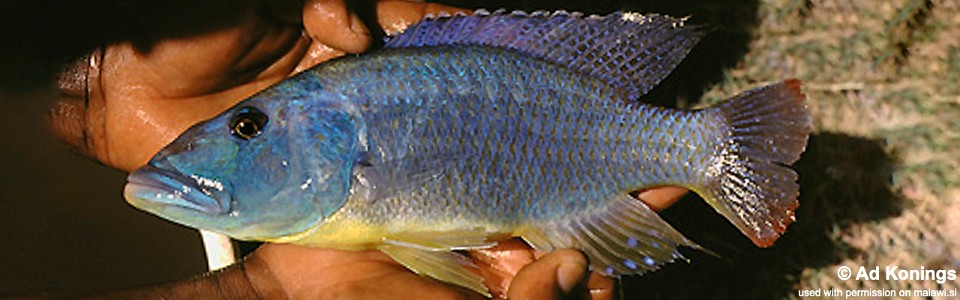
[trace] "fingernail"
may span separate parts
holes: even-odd
[[[559,287],[564,294],[570,294],[586,273],[586,265],[581,262],[565,262],[560,264],[557,270],[557,281]]]

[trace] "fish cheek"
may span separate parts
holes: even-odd
[[[246,179],[263,181],[279,185],[288,183],[289,174],[295,162],[290,161],[290,154],[286,147],[269,143],[264,143],[255,146],[255,150],[243,160],[242,164],[245,168],[244,174],[238,174]]]
[[[221,178],[227,177],[227,174],[235,173],[237,166],[236,161],[239,149],[235,143],[223,143],[222,147],[217,147],[216,151],[212,151],[208,159],[211,165],[210,169],[215,173],[219,175],[218,177]]]
[[[323,217],[315,201],[315,188],[319,180],[307,170],[310,168],[302,164],[302,158],[291,152],[295,147],[289,146],[287,138],[273,135],[270,139],[250,140],[237,160],[237,171],[232,174],[235,188],[234,193],[235,203],[232,222],[239,224],[234,235],[239,238],[258,240],[275,239],[302,232],[319,222]]]

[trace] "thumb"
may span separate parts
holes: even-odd
[[[585,256],[577,250],[564,249],[555,251],[522,268],[513,280],[507,293],[508,299],[559,299],[573,292],[578,285],[587,277],[587,261]]]
[[[303,19],[303,25],[307,33],[313,40],[348,53],[361,53],[372,45],[372,37],[369,30],[360,18],[354,13],[349,10],[344,0],[309,0],[304,2]]]

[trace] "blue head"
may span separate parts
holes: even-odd
[[[286,237],[307,231],[340,208],[347,198],[352,170],[358,154],[361,121],[350,103],[326,93],[308,76],[298,76],[242,102],[214,118],[193,126],[154,156],[148,164],[130,174],[124,196],[132,205],[178,223],[225,234],[239,239],[266,240]]]

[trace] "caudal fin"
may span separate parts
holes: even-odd
[[[708,203],[735,225],[759,247],[769,247],[783,233],[788,225],[795,220],[794,210],[798,207],[799,186],[797,173],[786,166],[798,160],[800,155],[805,149],[811,126],[804,95],[800,91],[801,82],[795,78],[783,82],[755,89],[736,96],[707,110],[716,114],[726,121],[728,135],[714,157],[714,162],[707,170],[708,181],[703,189],[698,191]]]

